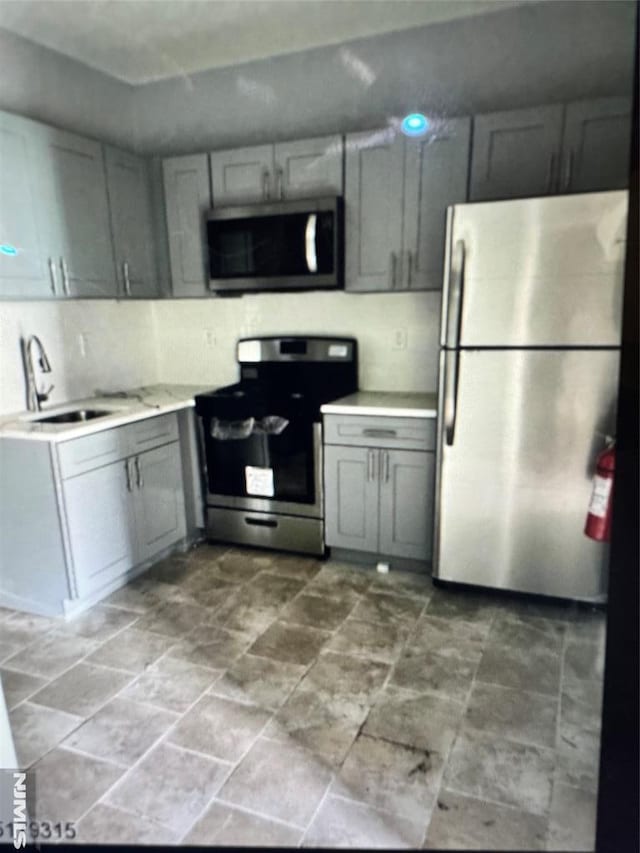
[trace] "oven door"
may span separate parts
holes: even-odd
[[[252,434],[244,438],[213,438],[210,417],[200,417],[201,437],[204,449],[207,505],[321,518],[323,514],[322,477],[322,424],[293,418],[281,434]]]

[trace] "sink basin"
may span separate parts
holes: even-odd
[[[45,415],[41,417],[33,418],[31,422],[46,423],[67,423],[82,422],[112,414],[112,412],[107,410],[87,409],[78,409],[54,415]]]

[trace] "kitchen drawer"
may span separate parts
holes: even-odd
[[[343,415],[324,415],[324,443],[329,444],[424,450],[434,450],[436,439],[436,418],[419,418]]]
[[[58,455],[62,477],[66,479],[125,458],[177,440],[179,436],[178,422],[176,413],[170,413],[166,415],[154,416],[123,426],[94,433],[90,435],[60,443],[58,447]]]
[[[83,437],[63,442],[58,445],[58,456],[62,478],[66,479],[96,468],[107,465],[125,457],[128,451],[127,431],[130,427],[126,426],[97,432]]]
[[[127,426],[129,442],[128,453],[132,455],[179,439],[178,419],[175,412],[164,415],[152,417]]]

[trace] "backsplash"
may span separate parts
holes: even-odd
[[[238,337],[265,334],[309,334],[354,336],[358,340],[360,361],[359,384],[364,390],[434,391],[437,387],[437,355],[440,309],[440,293],[349,294],[306,291],[298,294],[259,294],[236,298],[140,301],[7,302],[0,304],[0,415],[25,410],[25,387],[19,342],[20,336],[38,335],[42,339],[52,366],[52,374],[38,377],[39,386],[55,384],[47,406],[93,395],[95,389],[114,390],[161,382],[220,386],[237,380],[235,345]]]
[[[56,404],[93,395],[96,388],[112,390],[157,382],[157,363],[150,304],[145,302],[129,302],[79,300],[66,302],[6,302],[0,304],[0,415],[25,410],[25,385],[19,342],[20,336],[38,335],[43,342],[53,371],[44,376],[37,371],[38,387],[55,385],[47,405]],[[84,334],[84,357],[79,337]]]
[[[237,339],[244,336],[276,334],[309,334],[354,336],[359,342],[359,385],[365,390],[435,391],[437,387],[437,367],[440,312],[440,292],[377,294],[350,294],[342,292],[305,291],[300,293],[278,294],[262,293],[236,298],[155,301],[152,306],[158,350],[158,373],[165,382],[223,385],[236,381],[238,377],[235,349]],[[404,338],[405,348],[399,349],[395,340],[396,331]]]

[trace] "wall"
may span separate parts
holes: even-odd
[[[35,44],[16,35],[0,29],[0,53],[2,69],[0,76],[0,108],[129,148],[133,146],[132,87],[44,47]]]
[[[636,5],[632,2],[558,2],[521,5],[501,11],[254,62],[182,76],[136,87],[133,97],[136,141],[142,151],[160,154],[183,153],[384,126],[390,118],[418,108],[432,114],[460,115],[614,94],[631,96]]]
[[[24,411],[26,406],[25,387],[19,343],[20,336],[37,334],[43,342],[52,367],[52,373],[44,376],[39,374],[39,387],[53,383],[55,387],[48,404],[61,403],[93,395],[95,389],[116,390],[157,382],[157,359],[150,302],[130,302],[76,300],[67,302],[0,303],[0,414]],[[79,333],[86,333],[86,357],[81,356],[78,340]]]
[[[297,294],[257,294],[237,299],[183,300],[157,301],[152,304],[158,359],[158,372],[163,381],[221,386],[238,380],[238,371],[235,353],[235,343],[239,337],[266,334],[309,334],[354,336],[359,342],[360,369],[359,384],[364,390],[434,391],[437,387],[437,365],[440,307],[440,293],[353,294],[311,291]],[[404,330],[407,334],[407,349],[394,349],[395,330]],[[205,341],[210,329],[216,342],[211,346]]]

